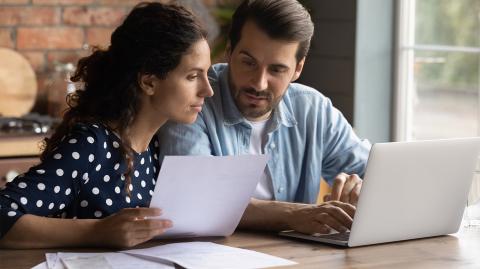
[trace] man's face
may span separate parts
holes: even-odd
[[[258,121],[268,119],[273,109],[278,105],[286,91],[290,82],[294,81],[299,77],[303,67],[304,59],[297,63],[296,54],[299,42],[292,42],[272,39],[253,22],[247,21],[242,29],[240,41],[237,44],[233,51],[229,50],[227,57],[229,65],[229,82],[233,97],[238,108],[245,118],[252,121]]]

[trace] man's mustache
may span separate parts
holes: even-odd
[[[255,95],[257,97],[264,97],[268,99],[268,100],[272,100],[272,94],[268,91],[256,91],[255,89],[251,88],[244,88],[240,90],[248,94]]]

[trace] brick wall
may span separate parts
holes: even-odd
[[[55,67],[68,63],[76,63],[79,58],[89,54],[90,46],[107,46],[112,32],[134,5],[142,1],[134,0],[0,0],[0,47],[5,47],[13,49],[24,55],[32,65],[37,75],[38,83],[38,94],[34,112],[56,114],[49,110],[49,102],[61,102],[64,98],[65,84],[59,72],[55,72]],[[198,10],[196,0],[190,1],[179,1],[188,6],[193,6],[193,10]],[[204,0],[203,3],[210,8],[216,5],[216,0]],[[157,2],[168,2],[165,0]]]

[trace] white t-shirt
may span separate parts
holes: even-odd
[[[267,127],[268,119],[264,121],[252,122],[248,121],[252,127],[249,149],[249,154],[264,154],[263,148],[266,142],[267,138]],[[252,197],[257,199],[268,200],[274,200],[273,191],[273,187],[271,177],[267,169],[265,169],[260,180]]]

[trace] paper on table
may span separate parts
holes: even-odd
[[[158,238],[171,237],[222,236],[231,235],[238,224],[243,213],[247,206],[265,168],[267,160],[267,155],[240,155],[236,156],[166,156],[161,167],[150,206],[163,209],[161,218],[172,220],[173,226]]]
[[[103,256],[110,266],[114,269],[128,269],[132,268],[153,269],[173,269],[174,265],[170,262],[157,260],[153,261],[136,257],[122,253],[113,252],[99,253],[64,253],[61,252],[57,253],[46,253],[47,261],[44,267],[38,267],[38,269],[42,268],[55,269],[65,269],[68,267],[65,267],[61,260],[69,259],[74,258],[83,258],[88,257]],[[97,266],[91,266],[88,268],[97,268]],[[49,263],[49,266],[47,268],[47,263]],[[40,264],[36,266],[40,266]],[[37,269],[36,267],[33,268]]]
[[[106,258],[99,253],[101,255],[96,255],[84,257],[66,257],[61,259],[63,263],[67,269],[85,269],[89,268],[102,269],[113,269],[107,261]]]
[[[295,265],[296,262],[254,251],[231,247],[208,242],[190,242],[186,243],[178,243],[170,244],[144,249],[127,250],[122,252],[141,257],[159,258],[163,260],[168,260],[186,268],[211,269],[232,269],[263,268],[277,266]]]

